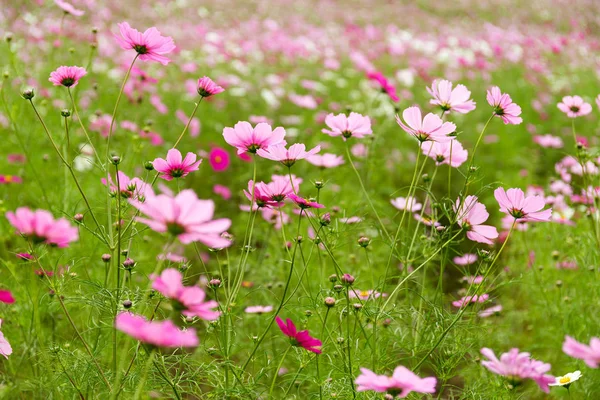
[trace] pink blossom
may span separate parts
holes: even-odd
[[[465,281],[470,285],[478,285],[482,283],[484,279],[484,277],[480,275],[476,276],[464,276],[461,280],[461,281]]]
[[[415,197],[410,196],[406,198],[402,197],[395,198],[390,201],[393,206],[399,210],[406,210],[412,212],[416,212],[422,210],[422,204],[417,201]]]
[[[356,391],[372,391],[389,394],[393,397],[404,398],[408,396],[411,392],[422,393],[435,393],[437,381],[435,377],[420,378],[410,370],[403,366],[399,366],[394,369],[393,375],[390,377],[383,375],[378,375],[366,368],[360,368],[361,374],[356,378],[355,382],[357,386]]]
[[[307,152],[304,144],[294,144],[289,147],[289,149],[286,149],[284,144],[271,145],[265,149],[261,148],[257,150],[256,154],[264,158],[279,162],[288,167],[288,168],[294,165],[297,160],[301,160],[316,154],[321,150],[320,146],[317,146]]]
[[[121,197],[129,199],[134,199],[143,198],[152,192],[150,185],[139,178],[135,177],[131,179],[121,171],[119,171],[114,182],[112,176],[108,175],[108,180],[104,178],[101,179],[102,184],[110,186],[111,194],[115,196],[120,193]]]
[[[429,141],[444,142],[448,142],[455,138],[449,135],[456,131],[456,124],[449,122],[445,122],[437,115],[429,113],[423,118],[420,109],[415,106],[403,110],[403,115],[404,123],[397,114],[395,119],[402,129],[416,138],[421,142]]]
[[[387,94],[392,101],[397,102],[400,100],[396,92],[396,89],[382,73],[374,71],[367,73],[367,77],[371,80],[379,84],[380,88],[382,92]]]
[[[521,107],[512,102],[510,95],[506,94],[502,94],[499,87],[495,86],[488,90],[486,99],[491,106],[494,107],[494,114],[502,119],[505,124],[518,124],[522,123],[522,118],[518,116],[521,115]]]
[[[195,329],[191,328],[184,331],[179,330],[170,320],[157,322],[151,321],[147,321],[145,317],[127,312],[122,312],[115,318],[115,328],[140,341],[146,343],[159,347],[196,347],[199,343]]]
[[[466,306],[472,303],[482,303],[486,302],[489,298],[489,294],[484,294],[480,295],[471,295],[463,297],[459,300],[451,302],[454,307],[461,308]]]
[[[278,127],[273,130],[269,124],[263,123],[258,123],[254,129],[248,122],[239,122],[232,128],[226,127],[223,131],[223,135],[226,142],[237,149],[237,154],[250,153],[255,153],[260,149],[264,149],[277,144],[286,144],[286,141],[284,140],[285,132],[284,128]]]
[[[12,294],[9,290],[0,290],[0,302],[7,304],[12,304],[16,301],[15,300]]]
[[[485,309],[479,312],[478,316],[482,318],[486,318],[496,314],[498,314],[503,310],[503,306],[501,305],[497,305]]]
[[[50,73],[49,81],[53,83],[56,86],[64,86],[68,88],[76,86],[81,78],[87,74],[86,68],[75,66],[60,66],[54,71]]]
[[[225,89],[213,82],[209,77],[205,76],[198,80],[197,85],[197,90],[198,94],[202,97],[209,97],[221,93],[225,91]]]
[[[287,199],[288,198],[295,202],[302,210],[310,208],[325,208],[325,206],[315,201],[310,200],[303,198],[299,196],[294,193],[291,193],[287,195]]]
[[[251,314],[261,314],[268,313],[274,310],[272,306],[248,306],[250,307],[246,307],[245,312]]]
[[[342,136],[344,141],[350,137],[361,138],[372,134],[371,121],[369,117],[353,112],[351,112],[348,116],[344,114],[340,114],[336,115],[332,114],[328,114],[325,119],[325,123],[329,129],[322,129],[322,132],[327,134],[333,137]]]
[[[562,148],[564,144],[563,143],[562,139],[560,137],[549,135],[551,134],[547,134],[545,135],[537,135],[533,137],[533,141],[543,147],[548,148]]]
[[[323,155],[315,154],[305,159],[311,164],[321,168],[334,168],[340,165],[344,164],[344,160],[343,156],[338,156],[334,154],[328,153],[321,154]]]
[[[168,112],[168,108],[162,101],[159,95],[154,94],[150,96],[150,104],[161,114],[165,114]]]
[[[189,128],[190,136],[192,137],[196,137],[200,134],[201,126],[200,120],[197,118],[192,118],[191,121],[184,111],[180,110],[176,110],[176,117],[180,120],[182,124],[187,125],[189,120]]]
[[[471,98],[471,93],[464,85],[460,84],[453,88],[452,82],[445,80],[434,80],[431,88],[427,87],[427,90],[433,98],[430,102],[430,104],[440,106],[444,112],[454,111],[463,114],[470,112],[476,108],[476,104]]]
[[[210,200],[199,200],[192,189],[187,189],[182,191],[174,197],[166,194],[148,195],[143,203],[135,200],[129,200],[131,204],[149,218],[136,217],[137,221],[147,225],[155,231],[161,233],[168,232],[172,235],[177,237],[181,243],[187,244],[198,241],[212,248],[223,248],[231,245],[230,241],[221,237],[221,234],[231,226],[231,221],[225,218],[212,220],[214,213],[214,202]]]
[[[321,354],[321,350],[322,342],[319,340],[310,336],[308,330],[298,332],[294,324],[291,319],[286,319],[285,324],[279,316],[276,316],[276,321],[282,333],[290,338],[290,341],[293,346],[301,347],[309,351],[317,354]]]
[[[296,105],[302,108],[311,109],[316,109],[318,106],[318,104],[314,97],[310,95],[306,95],[290,94],[289,97],[290,101]]]
[[[3,332],[0,331],[0,355],[4,356],[7,360],[12,353],[12,348],[10,344],[4,336]],[[3,321],[4,320],[0,319],[0,327],[1,325]]]
[[[20,184],[23,182],[21,177],[12,175],[0,175],[0,184]]]
[[[531,358],[529,353],[524,352],[520,353],[518,348],[513,348],[507,353],[502,354],[499,360],[490,348],[482,348],[481,353],[489,359],[481,362],[482,365],[493,373],[506,377],[513,385],[515,385],[526,379],[531,379],[535,381],[544,392],[549,393],[548,385],[555,382],[554,377],[545,373],[551,369],[551,365]]]
[[[385,297],[389,296],[385,293],[381,293],[377,291],[371,290],[361,290],[355,289],[353,290],[349,290],[348,294],[350,298],[357,298],[363,301],[365,301],[381,297]]]
[[[248,191],[244,191],[246,196],[250,201],[254,197],[255,204],[259,207],[279,207],[283,205],[283,201],[291,194],[298,192],[302,179],[292,175],[291,178],[288,176],[272,175],[272,181],[268,183],[258,182],[254,184],[251,179],[248,183]],[[252,188],[254,188],[254,196],[252,194]]]
[[[193,152],[188,152],[185,158],[182,159],[182,154],[176,149],[170,149],[167,154],[166,160],[161,158],[156,158],[152,163],[152,164],[157,172],[161,173],[161,178],[169,181],[173,179],[187,176],[190,172],[197,171],[202,160],[202,159],[196,161],[197,157]]]
[[[84,15],[85,12],[82,10],[76,9],[74,6],[67,2],[62,0],[54,0],[55,4],[63,10],[66,14],[70,14],[78,17]]]
[[[463,164],[468,158],[468,151],[464,149],[461,143],[457,140],[453,140],[450,142],[442,142],[444,143],[427,141],[421,143],[422,153],[436,161],[436,165],[448,164],[456,168]]]
[[[475,196],[468,196],[462,201],[457,199],[454,207],[457,217],[457,221],[460,226],[467,230],[467,238],[480,243],[493,244],[492,239],[495,239],[499,236],[496,228],[492,226],[482,224],[489,218],[489,214],[487,211],[485,206],[477,201],[479,199]]]
[[[477,255],[468,253],[461,256],[458,256],[453,258],[453,262],[457,265],[461,265],[462,266],[466,265],[470,265],[476,262],[478,258]]]
[[[564,113],[570,118],[574,118],[586,115],[592,113],[592,108],[591,104],[587,103],[579,96],[564,96],[562,101],[557,104],[558,109]]]
[[[500,211],[513,216],[516,220],[525,221],[549,221],[552,213],[551,209],[542,210],[545,206],[545,202],[542,196],[534,195],[525,197],[525,195],[521,189],[516,188],[512,188],[505,191],[504,188],[499,187],[494,191],[494,195],[500,206]]]
[[[6,217],[12,226],[16,228],[17,232],[26,238],[31,240],[35,243],[44,243],[61,248],[67,247],[72,242],[77,241],[79,237],[77,228],[70,225],[69,221],[64,218],[55,220],[50,212],[43,210],[38,210],[32,211],[26,207],[20,207],[14,213],[10,211],[6,213]]]
[[[230,164],[230,160],[229,153],[225,149],[218,147],[214,147],[216,148],[212,148],[209,154],[209,162],[214,171],[220,172],[227,170]]]
[[[90,124],[90,130],[95,132],[99,132],[103,137],[108,137],[112,116],[107,114],[104,114],[95,118],[94,118]]]
[[[223,185],[217,184],[213,186],[213,192],[218,195],[220,196],[225,200],[229,200],[231,197],[231,190],[227,187]]]
[[[591,338],[589,346],[579,342],[570,336],[565,336],[565,340],[562,349],[564,353],[571,357],[583,360],[590,368],[598,368],[600,364],[600,338],[594,337]]]
[[[141,61],[156,61],[166,66],[171,60],[165,56],[175,50],[175,46],[172,37],[163,37],[156,27],[148,28],[143,34],[132,27],[126,22],[118,24],[121,36],[115,35],[114,36],[118,44],[125,50],[134,49],[138,54]]]

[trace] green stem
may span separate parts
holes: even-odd
[[[93,143],[88,133],[78,112],[77,106],[70,88],[67,88],[68,93],[73,107],[74,112],[85,135],[88,142],[91,147],[100,167],[104,171],[106,171],[105,167],[101,160]]]
[[[135,400],[139,399],[144,388],[148,372],[153,362],[155,351],[155,349],[152,349],[149,354],[140,380],[135,392],[133,399]]]
[[[204,97],[201,97],[199,101],[197,102],[191,115],[187,123],[172,148],[175,149],[182,139],[190,125],[195,115],[198,108]]]
[[[273,392],[278,375],[279,370],[280,370],[284,360],[292,346],[290,344],[286,350],[281,358],[279,363],[275,371],[274,372],[272,381],[270,387],[269,394],[268,398],[271,399],[273,398]]]

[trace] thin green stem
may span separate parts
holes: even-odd
[[[276,369],[273,374],[273,378],[270,387],[269,394],[268,398],[271,399],[273,398],[273,392],[278,375],[278,371],[280,370],[283,363],[289,351],[292,347],[291,345],[290,345],[283,354],[280,360]]]
[[[92,141],[78,112],[78,109],[72,93],[69,86],[67,89],[73,108],[75,114],[90,146],[91,147],[100,167],[103,171],[107,171],[106,170]]]
[[[172,148],[175,149],[180,142],[184,136],[190,125],[195,115],[198,108],[204,97],[201,97],[199,101],[196,104],[190,117],[183,130],[176,141]]]

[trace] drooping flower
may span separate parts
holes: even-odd
[[[551,209],[542,210],[545,206],[545,202],[542,196],[538,195],[532,195],[525,197],[523,190],[516,188],[511,188],[506,191],[500,187],[494,191],[494,195],[500,206],[500,211],[512,216],[518,221],[549,221],[552,213]]]
[[[325,208],[325,206],[321,204],[311,200],[303,198],[299,196],[294,193],[291,193],[286,196],[290,199],[295,203],[302,209],[317,208]]]
[[[460,226],[467,230],[467,238],[480,243],[493,244],[492,239],[495,239],[499,236],[496,228],[492,226],[482,224],[488,219],[489,215],[484,204],[477,202],[478,198],[475,196],[467,196],[461,204],[460,198],[456,200],[454,207],[457,217],[457,221]]]
[[[182,309],[182,314],[186,316],[195,316],[207,320],[216,320],[221,313],[212,309],[219,306],[215,300],[204,301],[206,296],[204,290],[197,286],[183,286],[183,275],[177,270],[173,268],[168,268],[163,271],[160,276],[154,275],[150,276],[152,282],[152,288],[158,291],[166,297],[176,301],[176,309]]]
[[[510,95],[502,93],[499,87],[495,86],[488,90],[486,98],[488,102],[494,109],[494,114],[502,119],[505,124],[518,124],[522,123],[522,118],[518,116],[521,115],[521,107],[512,102]]]
[[[182,191],[174,197],[168,194],[148,195],[143,203],[130,198],[129,203],[149,218],[136,217],[137,221],[147,225],[153,230],[160,233],[168,232],[179,239],[179,241],[185,244],[198,241],[212,248],[223,248],[231,245],[230,241],[221,237],[222,233],[230,227],[232,221],[224,218],[212,220],[215,206],[213,200],[200,200],[192,189],[187,189]]]
[[[12,354],[12,348],[10,344],[4,336],[3,332],[0,331],[0,355],[4,356],[8,360],[8,356]],[[0,327],[1,325],[3,321],[4,320],[0,319]]]
[[[50,212],[43,210],[37,210],[33,211],[26,207],[20,207],[14,212],[7,212],[6,217],[12,226],[16,228],[17,232],[26,238],[31,240],[35,243],[44,243],[61,248],[67,247],[72,242],[77,241],[79,237],[77,228],[70,225],[69,221],[65,218],[55,219]]]
[[[579,342],[570,336],[566,336],[562,348],[564,353],[571,357],[583,360],[590,368],[598,368],[600,364],[600,338],[594,337],[591,338],[589,346]]]
[[[592,112],[592,108],[591,104],[587,103],[579,96],[564,96],[562,101],[557,104],[558,109],[564,113],[570,118],[574,118],[587,115]]]
[[[9,290],[0,290],[0,302],[7,304],[12,304],[16,301],[15,300],[12,294]]]
[[[373,72],[368,72],[367,77],[371,80],[379,84],[381,91],[389,96],[392,101],[397,102],[400,100],[397,94],[395,86],[391,84],[387,78],[380,72],[372,71]]]
[[[548,385],[551,386],[564,386],[568,388],[572,383],[580,379],[582,375],[581,371],[576,371],[574,372],[565,374],[564,376],[559,376],[555,377],[555,382]]]
[[[456,168],[463,164],[468,158],[468,152],[457,139],[450,142],[443,142],[443,143],[428,141],[421,143],[422,153],[436,161],[436,165],[447,164],[455,168]]]
[[[422,204],[418,202],[415,197],[410,196],[406,198],[400,197],[390,200],[391,204],[396,208],[401,211],[406,210],[412,212],[416,212],[422,210]]]
[[[499,360],[490,348],[482,348],[481,353],[489,359],[481,362],[481,364],[493,373],[506,377],[510,382],[514,386],[526,379],[531,379],[536,382],[541,389],[548,394],[549,390],[549,384],[555,382],[554,376],[546,374],[551,368],[550,364],[545,363],[531,358],[529,353],[525,352],[521,352],[516,348],[511,349],[508,353],[503,353]]]
[[[218,85],[208,77],[204,76],[198,80],[197,85],[197,91],[200,96],[205,97],[209,97],[221,93],[225,91],[225,89]]]
[[[329,129],[322,129],[322,132],[327,134],[333,137],[342,136],[344,141],[350,137],[361,138],[372,134],[371,121],[369,117],[353,112],[351,112],[348,116],[344,114],[328,114],[325,119],[325,123]]]
[[[169,181],[175,178],[185,177],[191,172],[198,170],[202,159],[196,161],[197,157],[193,152],[188,152],[185,158],[182,158],[182,154],[176,149],[169,149],[166,159],[157,158],[151,163],[157,172],[161,173],[160,177]]]
[[[404,121],[396,114],[396,120],[402,129],[416,138],[421,142],[429,141],[444,142],[448,142],[454,139],[450,134],[456,131],[456,125],[451,122],[445,122],[438,116],[432,113],[428,113],[423,119],[420,109],[415,106],[404,109],[402,114]]]
[[[223,135],[226,142],[236,148],[238,154],[249,153],[255,153],[260,149],[264,149],[270,146],[281,144],[285,145],[286,141],[284,140],[285,132],[284,128],[280,127],[272,129],[270,125],[266,123],[259,123],[253,128],[251,124],[244,121],[239,121],[233,128],[227,127],[223,129]]]
[[[305,159],[311,164],[321,168],[334,168],[340,165],[344,164],[344,160],[343,156],[338,156],[334,154],[329,153],[325,153],[321,155],[319,154],[315,154]]]
[[[146,343],[159,347],[196,347],[199,343],[195,329],[191,328],[183,331],[177,328],[170,320],[160,321],[148,321],[145,317],[127,312],[122,312],[115,318],[115,328],[140,341]]]
[[[65,1],[61,0],[54,0],[55,4],[63,10],[66,14],[70,14],[78,17],[84,15],[85,11],[77,9],[71,4]]]
[[[175,45],[171,37],[162,36],[158,29],[153,26],[142,33],[133,28],[126,22],[118,24],[121,36],[115,35],[114,36],[118,44],[125,50],[134,49],[138,54],[141,61],[156,61],[166,66],[171,60],[164,55],[171,53],[175,49]]]
[[[378,375],[366,368],[360,368],[361,374],[356,378],[355,382],[357,386],[356,391],[373,391],[383,393],[387,393],[393,397],[404,398],[408,396],[411,392],[422,393],[435,393],[437,379],[434,377],[421,378],[405,367],[399,366],[394,369],[392,376]]]
[[[460,84],[453,88],[452,82],[445,80],[434,80],[430,89],[428,86],[426,89],[433,98],[430,100],[430,104],[440,106],[444,112],[449,112],[454,111],[463,114],[470,112],[476,108],[476,104],[471,98],[471,93],[464,85]]]
[[[81,78],[87,74],[86,68],[75,66],[60,66],[54,71],[50,73],[49,81],[52,82],[55,86],[59,86],[72,87],[76,86]]]
[[[293,166],[297,160],[301,160],[316,154],[321,150],[320,146],[317,146],[307,152],[304,144],[294,144],[289,147],[289,149],[286,149],[284,144],[271,145],[265,149],[261,148],[257,150],[256,154],[264,158],[279,162],[288,167]]]
[[[309,351],[317,354],[321,354],[321,350],[322,342],[319,340],[310,336],[308,330],[298,332],[292,320],[288,318],[284,324],[283,320],[277,315],[276,320],[279,327],[283,334],[289,337],[292,345],[297,347],[301,347]]]

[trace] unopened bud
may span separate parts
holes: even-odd
[[[346,273],[345,275],[344,273],[341,279],[342,283],[343,283],[348,286],[350,286],[355,282],[355,278],[351,275]]]
[[[83,214],[79,213],[77,214],[75,214],[73,218],[76,222],[81,223],[82,223],[84,218]]]
[[[322,215],[320,219],[320,224],[323,226],[328,226],[331,222],[331,217],[330,213],[326,213]]]
[[[153,163],[150,161],[146,161],[144,164],[144,168],[149,171],[150,171],[154,170]]]
[[[110,254],[103,254],[101,257],[102,261],[106,263],[110,262],[111,258],[112,258]]]
[[[333,275],[330,275],[328,279],[329,279],[330,282],[334,283],[336,282],[338,278],[336,274],[331,274]]]
[[[336,303],[336,302],[335,298],[331,297],[326,297],[324,300],[324,304],[329,308],[334,307]]]
[[[121,160],[121,157],[115,155],[111,157],[111,162],[113,165],[117,165],[120,164]]]
[[[128,270],[132,270],[136,265],[136,263],[133,259],[129,258],[126,258],[126,259],[122,264],[123,267]]]
[[[358,245],[364,248],[368,247],[371,241],[368,237],[363,236],[358,239]]]
[[[62,110],[61,111],[61,116],[66,118],[71,116],[71,111],[68,109],[64,109]]]
[[[128,300],[124,300],[122,304],[125,309],[127,309],[131,308],[133,304],[132,301]]]
[[[29,88],[22,91],[21,96],[26,100],[30,100],[34,98],[35,94],[33,89],[31,88]]]
[[[221,286],[221,281],[222,280],[214,278],[216,279],[211,279],[209,282],[209,286],[214,289],[215,289]]]

